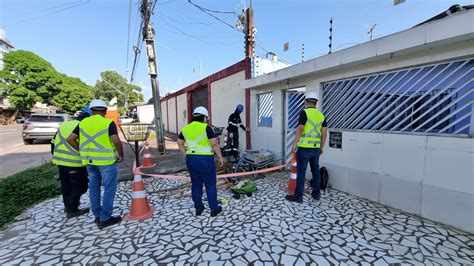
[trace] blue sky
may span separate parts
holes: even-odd
[[[103,70],[115,70],[125,76],[126,67],[129,0],[0,0],[0,27],[5,29],[7,37],[17,49],[33,51],[53,64],[58,71],[80,78],[93,86]],[[472,4],[474,1],[428,0],[408,0],[399,6],[393,6],[393,0],[253,0],[257,33],[257,55],[264,55],[266,50],[276,52],[283,61],[294,63],[301,62],[301,43],[305,44],[305,59],[328,53],[328,37],[329,19],[333,16],[333,49],[339,50],[368,40],[367,32],[369,25],[378,24],[374,31],[374,39],[409,28],[447,9],[454,4]],[[155,39],[159,64],[160,91],[162,95],[177,90],[200,79],[199,65],[201,61],[204,77],[211,74],[244,58],[243,34],[216,20],[190,4],[185,0],[158,0],[153,20],[157,35]],[[236,13],[215,14],[232,25],[236,23],[236,16],[249,1],[237,0],[192,0],[197,4],[210,9]],[[142,87],[146,98],[151,97],[150,82],[143,52],[133,83]],[[137,44],[139,20],[138,11],[138,0],[132,0],[131,40],[128,69],[132,66],[134,54],[131,47]],[[282,51],[284,42],[289,42],[291,48],[286,52]]]

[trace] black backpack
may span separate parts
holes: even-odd
[[[327,186],[328,185],[329,177],[328,172],[326,168],[327,167],[322,167],[319,169],[320,173],[320,189],[324,191],[324,195],[325,195]],[[313,182],[314,182],[312,178],[310,181],[310,185],[312,186]]]

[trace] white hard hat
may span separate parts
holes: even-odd
[[[193,113],[194,114],[199,114],[207,116],[209,116],[208,113],[207,109],[204,107],[202,106],[200,106],[196,108],[195,109]]]
[[[93,100],[92,100],[89,106],[90,109],[99,108],[107,108],[107,105],[103,100],[99,99],[95,99]]]
[[[314,92],[308,92],[306,95],[305,99],[311,99],[318,100],[318,97],[316,93]]]

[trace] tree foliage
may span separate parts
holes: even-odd
[[[97,81],[94,90],[94,97],[102,99],[105,101],[109,101],[115,97],[117,98],[117,105],[120,113],[123,114],[126,112],[125,105],[126,100],[128,97],[128,104],[132,105],[135,103],[144,101],[143,94],[141,94],[142,89],[136,85],[128,84],[125,78],[115,71],[105,71],[100,74],[101,79]]]
[[[27,51],[20,50],[8,52],[4,56],[3,61],[4,65],[0,73],[0,90],[9,97],[9,101],[18,109],[29,109],[37,102],[53,105],[67,112],[73,112],[86,105],[92,98],[91,87],[86,84],[77,78],[68,77],[67,75],[57,72],[53,66],[48,62],[34,53]]]

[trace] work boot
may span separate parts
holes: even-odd
[[[293,195],[287,195],[285,198],[286,200],[297,203],[301,203],[303,202],[302,198],[298,198]]]
[[[196,216],[199,216],[203,213],[204,209],[204,208],[200,209],[196,209]]]
[[[211,217],[215,217],[222,213],[222,211],[223,211],[221,206],[217,206],[219,207],[215,210],[213,211],[211,211]]]
[[[66,216],[67,216],[68,219],[71,218],[80,216],[89,212],[89,208],[84,208],[73,212],[68,212]]]
[[[123,219],[119,216],[112,216],[107,220],[103,222],[99,222],[98,226],[101,230],[107,227],[112,226],[116,224],[119,224],[122,220]]]

